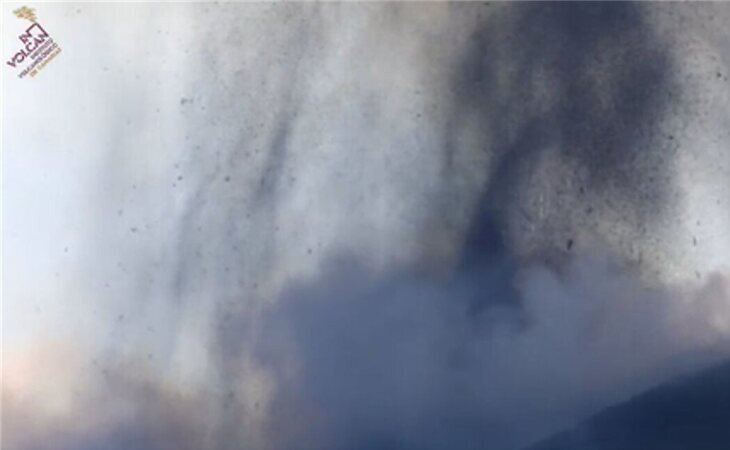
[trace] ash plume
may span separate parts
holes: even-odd
[[[4,308],[16,340],[3,369],[3,445],[10,449],[261,450],[473,449],[518,450],[669,379],[730,358],[730,185],[729,6],[718,4],[598,3],[268,4],[134,5],[143,21],[130,20],[118,5],[48,6],[50,18],[91,17],[85,24],[100,40],[68,35],[63,52],[94,55],[98,41],[106,47],[92,78],[70,66],[69,84],[88,80],[90,95],[68,116],[88,120],[86,110],[99,112],[91,132],[48,127],[78,147],[79,167],[61,165],[45,189],[66,200],[63,211],[83,211],[61,256],[47,256],[56,273],[16,277],[8,291],[17,299],[33,292],[39,306],[23,315],[20,300]],[[20,244],[57,225],[20,214],[21,206],[42,210],[15,188],[5,214],[26,218],[8,223],[13,237],[6,257],[19,268],[44,267]],[[8,166],[23,174],[35,156],[12,151]],[[158,37],[156,51],[133,44],[151,33]],[[19,128],[32,129],[31,116],[19,115]],[[13,174],[7,185],[23,186],[27,179]],[[9,105],[22,105],[23,98],[10,95]]]

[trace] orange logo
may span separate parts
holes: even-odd
[[[36,18],[35,11],[34,9],[24,6],[12,12],[19,18],[28,20],[32,22],[36,22]]]

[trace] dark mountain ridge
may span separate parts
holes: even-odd
[[[559,433],[524,450],[730,450],[730,360],[704,371],[676,379],[645,392],[624,403],[609,408],[570,430]]]

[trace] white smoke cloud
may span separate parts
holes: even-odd
[[[425,281],[414,277],[375,279],[352,267],[337,268],[313,285],[295,285],[263,322],[259,356],[274,375],[278,389],[272,406],[271,433],[282,439],[280,448],[444,448],[484,448],[516,448],[593,413],[607,404],[616,403],[673,375],[697,367],[695,357],[704,364],[727,356],[730,340],[727,279],[719,275],[706,285],[685,292],[669,287],[654,290],[605,258],[584,256],[573,259],[562,274],[541,265],[522,268],[515,280],[517,309],[470,311],[471,297],[491,290],[493,281],[480,272],[452,282]]]
[[[313,282],[294,283],[257,321],[255,334],[247,331],[253,324],[240,321],[220,350],[223,358],[235,357],[236,347],[254,340],[255,372],[237,370],[238,385],[215,384],[192,388],[159,379],[149,361],[117,363],[99,357],[90,362],[84,359],[84,350],[59,347],[44,348],[20,361],[10,356],[4,384],[5,437],[11,448],[60,448],[72,450],[106,445],[116,449],[135,441],[140,448],[230,448],[241,442],[255,447],[300,449],[345,448],[478,448],[487,443],[494,448],[518,448],[667,379],[730,356],[730,282],[720,274],[690,289],[667,286],[660,289],[647,287],[641,279],[603,257],[583,256],[574,258],[562,273],[540,265],[523,267],[510,282],[517,288],[513,301],[521,305],[472,310],[473,298],[493,289],[489,266],[453,279],[434,280],[416,275],[376,274],[353,261],[339,260]],[[268,395],[253,395],[244,388],[262,376],[270,381]],[[243,424],[258,424],[259,430],[240,429]],[[63,434],[60,442],[50,437],[55,431]],[[49,378],[49,364],[56,368]]]

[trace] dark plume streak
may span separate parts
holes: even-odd
[[[670,205],[672,155],[660,139],[660,126],[668,104],[677,94],[678,87],[672,78],[672,61],[666,43],[660,40],[645,20],[645,6],[637,3],[578,3],[521,3],[485,16],[470,38],[452,81],[454,96],[451,116],[444,131],[444,187],[459,179],[462,168],[455,162],[460,151],[486,152],[490,161],[486,180],[463,251],[463,265],[469,266],[501,256],[531,257],[557,263],[572,249],[578,229],[589,236],[602,212],[617,212],[638,237],[665,220]],[[465,150],[456,143],[466,124],[473,121],[480,127],[478,148]],[[566,167],[565,177],[554,173],[547,179],[540,173],[549,164]],[[540,216],[537,194],[545,194],[548,212]],[[487,5],[462,5],[467,14],[476,15]]]

